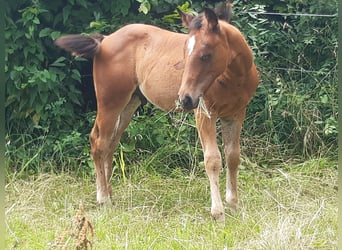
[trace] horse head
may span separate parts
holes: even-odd
[[[183,25],[189,29],[189,33],[185,48],[184,72],[183,73],[181,85],[178,94],[179,100],[178,100],[184,110],[190,110],[197,107],[200,99],[215,80],[220,75],[226,70],[229,59],[229,45],[225,34],[222,30],[219,20],[221,15],[211,9],[205,8],[203,13],[196,16],[191,15],[178,10],[182,20]],[[226,8],[230,8],[230,6],[225,6]],[[221,9],[219,13],[223,13]],[[227,9],[228,14],[229,9]]]

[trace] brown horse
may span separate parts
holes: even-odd
[[[178,10],[184,26],[189,28],[189,34],[179,34],[148,25],[134,24],[128,25],[107,36],[66,35],[56,40],[58,46],[77,55],[93,58],[93,72],[97,103],[97,117],[90,135],[91,151],[96,170],[97,202],[103,203],[110,199],[112,191],[111,184],[113,154],[125,129],[128,125],[137,107],[146,99],[153,104],[166,111],[175,111],[181,108],[186,111],[194,110],[196,123],[204,153],[205,169],[210,181],[211,201],[211,214],[217,221],[225,221],[224,208],[219,189],[219,175],[222,168],[222,161],[216,138],[216,121],[220,119],[227,168],[226,201],[229,207],[236,209],[238,204],[237,185],[237,173],[240,160],[240,134],[247,106],[258,86],[258,77],[251,50],[240,31],[225,20],[221,20],[222,13],[230,13],[228,4],[225,10],[219,10],[221,14],[207,8],[196,17]]]

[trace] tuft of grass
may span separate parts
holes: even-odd
[[[40,174],[27,179],[7,179],[5,208],[6,214],[6,234],[5,239],[6,249],[46,249],[53,244],[60,233],[69,229],[72,222],[79,213],[79,204],[83,203],[83,211],[95,234],[91,237],[92,249],[263,249],[337,249],[337,176],[336,163],[322,159],[294,165],[271,166],[264,168],[245,163],[242,164],[239,176],[240,207],[237,213],[233,214],[226,210],[226,225],[218,224],[210,218],[210,194],[208,182],[203,170],[194,171],[186,174],[181,169],[170,176],[151,173],[143,170],[141,166],[129,166],[130,172],[125,183],[122,178],[113,178],[113,195],[112,204],[99,207],[95,202],[95,180],[93,176],[77,177],[71,174]],[[76,249],[77,239],[68,244],[68,249]],[[225,179],[222,173],[221,184],[223,194]]]

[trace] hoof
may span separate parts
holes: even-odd
[[[217,222],[222,223],[226,222],[225,221],[225,216],[224,211],[214,210],[212,210],[211,213],[212,218]]]
[[[101,203],[98,202],[98,204],[99,208],[104,209],[105,209],[105,210],[110,208],[112,207],[112,203],[111,199],[108,199],[103,202]]]
[[[233,198],[229,196],[226,199],[226,204],[229,209],[233,212],[236,212],[238,209],[238,200],[237,198]]]
[[[237,213],[238,209],[238,203],[236,202],[227,202],[227,206],[232,214],[233,214]]]
[[[101,205],[109,202],[111,203],[111,199],[110,195],[104,195],[100,193],[97,193],[97,203]]]

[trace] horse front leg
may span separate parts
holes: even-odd
[[[221,119],[222,138],[223,138],[225,158],[227,167],[226,176],[227,174],[226,183],[226,201],[228,206],[234,211],[236,211],[238,204],[237,178],[238,172],[238,167],[240,163],[240,136],[242,125],[242,120],[229,120]]]
[[[200,112],[196,112],[196,126],[199,133],[200,138],[204,154],[204,158],[205,168],[207,175],[209,179],[210,186],[211,200],[211,215],[216,221],[223,222],[225,221],[224,207],[222,201],[220,194],[219,183],[219,177],[222,167],[222,160],[220,152],[217,143],[216,136],[216,117],[207,118],[206,114]]]

